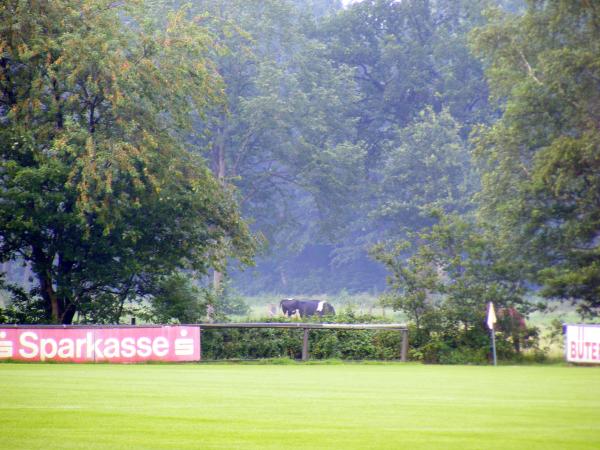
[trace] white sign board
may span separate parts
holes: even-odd
[[[565,352],[567,361],[577,363],[593,363],[600,364],[600,325],[584,324],[567,324],[564,325],[565,341]]]

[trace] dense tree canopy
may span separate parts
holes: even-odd
[[[600,305],[600,88],[600,6],[597,2],[543,1],[529,1],[526,13],[521,16],[505,15],[498,11],[490,12],[490,24],[474,33],[474,47],[488,64],[487,75],[495,97],[504,101],[502,119],[479,132],[475,142],[483,173],[483,190],[480,195],[481,211],[485,218],[495,223],[500,238],[513,243],[512,256],[529,262],[531,277],[543,286],[542,292],[549,297],[569,298],[583,301],[580,305],[583,312],[596,314]]]
[[[205,30],[184,19],[181,11],[170,14],[165,28],[156,28],[137,9],[106,1],[80,1],[26,2],[4,1],[0,9],[0,159],[0,255],[2,260],[19,259],[29,264],[37,280],[27,299],[26,306],[42,309],[41,320],[70,324],[77,311],[84,316],[103,310],[107,312],[95,320],[118,320],[125,302],[148,294],[161,277],[183,268],[201,273],[224,262],[220,243],[227,240],[236,254],[245,259],[251,255],[252,241],[229,193],[222,190],[200,159],[185,151],[179,137],[190,125],[190,112],[200,113],[220,101],[221,81],[206,57],[212,41]]]
[[[355,138],[354,119],[346,113],[359,98],[349,69],[335,66],[325,57],[322,44],[312,37],[315,25],[310,13],[313,9],[322,13],[333,7],[327,2],[314,2],[308,11],[284,0],[271,0],[267,2],[223,2],[213,1],[195,2],[192,13],[207,13],[205,20],[224,51],[213,53],[213,61],[226,86],[227,112],[215,110],[198,126],[204,139],[196,140],[201,152],[207,155],[214,173],[225,183],[236,185],[242,212],[253,220],[253,227],[266,237],[268,244],[264,259],[271,273],[266,278],[279,280],[284,290],[293,265],[289,261],[309,246],[330,242],[336,231],[343,228],[351,215],[351,209],[346,207],[352,194],[359,192],[354,183],[361,175],[363,147]],[[243,275],[244,282],[252,282],[252,275]]]

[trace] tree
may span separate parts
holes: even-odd
[[[0,9],[0,192],[0,257],[2,261],[18,258],[30,264],[38,283],[29,294],[29,302],[38,301],[43,310],[42,322],[71,323],[76,313],[102,309],[106,312],[98,320],[117,321],[125,303],[149,295],[157,280],[183,267],[203,274],[211,267],[220,267],[229,254],[249,262],[254,245],[229,191],[223,189],[198,157],[186,151],[181,144],[183,133],[191,129],[190,112],[201,113],[221,100],[222,83],[206,56],[213,43],[205,29],[185,19],[185,10],[171,13],[164,28],[155,28],[156,23],[143,14],[144,4],[65,0],[29,3],[14,0],[3,3]],[[223,252],[223,242],[228,242],[230,253]]]
[[[356,119],[356,139],[364,144],[366,154],[360,177],[362,189],[360,195],[353,195],[351,210],[364,212],[348,221],[335,252],[347,260],[360,258],[369,247],[382,240],[406,239],[408,233],[423,229],[432,224],[431,208],[443,208],[447,213],[467,210],[470,206],[469,195],[477,184],[477,176],[470,166],[467,136],[475,123],[488,121],[492,114],[487,103],[487,92],[481,64],[469,52],[466,36],[468,31],[483,20],[481,16],[482,2],[408,1],[396,2],[372,0],[360,2],[337,14],[328,17],[318,29],[320,37],[325,44],[327,54],[334,64],[352,67],[360,98],[347,112]]]
[[[208,114],[208,119],[197,124],[197,134],[203,138],[194,141],[210,162],[213,172],[225,184],[235,185],[243,213],[265,237],[268,244],[265,265],[269,265],[269,284],[287,279],[293,267],[291,260],[311,245],[329,243],[351,215],[351,209],[345,207],[361,185],[356,183],[364,157],[362,145],[354,139],[354,120],[345,113],[357,97],[351,70],[335,67],[325,58],[322,44],[313,38],[314,24],[312,19],[297,8],[288,0],[270,0],[266,2],[229,1],[206,1],[194,3],[193,14],[205,14],[202,21],[209,26],[223,50],[212,54],[213,62],[226,85],[227,110],[215,109]],[[311,5],[320,10],[322,5],[316,2]]]
[[[357,3],[325,21],[320,30],[330,58],[337,63],[355,68],[355,79],[360,87],[361,97],[354,110],[357,118],[358,137],[365,142],[369,151],[369,167],[376,168],[387,140],[394,139],[395,128],[402,128],[418,117],[421,111],[431,106],[436,113],[445,107],[466,129],[487,118],[489,114],[486,95],[487,91],[480,64],[469,53],[465,34],[481,20],[482,2],[465,0],[451,2],[411,0],[396,2],[380,0],[370,0]]]
[[[150,303],[146,318],[142,312],[141,316],[154,323],[162,323],[162,324],[175,322],[185,324],[202,322],[206,314],[206,300],[201,289],[195,286],[191,278],[182,273],[176,273],[172,275],[158,280],[152,292]]]
[[[442,345],[436,351],[455,350],[459,352],[470,347],[476,354],[485,355],[488,345],[488,333],[484,325],[487,302],[493,301],[498,309],[513,308],[526,315],[535,308],[525,300],[526,286],[522,279],[520,262],[506,258],[490,230],[478,226],[473,220],[455,215],[438,215],[439,222],[412,239],[397,243],[391,247],[380,245],[374,248],[374,256],[385,265],[391,273],[389,280],[391,290],[383,298],[384,302],[405,313],[415,326],[415,344],[420,347]],[[506,339],[520,338],[511,331],[506,335]]]
[[[542,292],[545,296],[576,300],[583,314],[596,315],[600,310],[600,190],[600,92],[597,85],[600,75],[600,6],[595,2],[550,1],[530,0],[523,15],[507,15],[494,10],[490,12],[488,25],[477,30],[473,36],[473,46],[487,65],[486,73],[495,99],[501,100],[503,115],[498,122],[480,130],[475,139],[480,166],[483,174],[483,189],[480,198],[482,216],[498,225],[499,239],[514,243],[510,249],[514,258],[521,258],[529,264],[528,274],[532,280],[542,285]]]
[[[469,207],[469,199],[475,187],[475,177],[472,172],[465,141],[460,137],[460,125],[445,108],[437,115],[430,107],[422,112],[417,120],[403,128],[397,130],[397,134],[386,151],[379,171],[380,185],[378,207],[370,214],[386,224],[392,236],[402,236],[403,232],[413,232],[432,224],[432,211],[443,211],[447,213],[465,213]]]

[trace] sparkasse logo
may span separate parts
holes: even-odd
[[[103,361],[114,362],[169,361],[192,361],[200,359],[200,340],[198,327],[173,326],[162,327],[87,328],[26,328],[0,329],[0,359],[11,359],[33,361],[61,361],[84,362]]]

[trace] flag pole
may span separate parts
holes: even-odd
[[[487,320],[487,324],[491,334],[492,345],[493,361],[494,366],[497,366],[497,358],[495,338],[494,326],[497,321],[494,308],[493,302],[489,302]]]
[[[492,347],[493,357],[493,365],[496,366],[497,366],[497,356],[496,352],[495,333],[493,327],[491,330]]]

